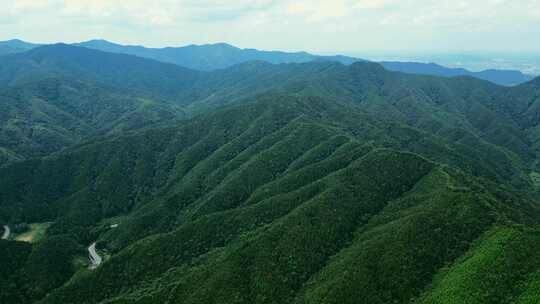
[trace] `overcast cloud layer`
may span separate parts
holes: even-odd
[[[153,47],[226,42],[242,47],[251,47],[263,49],[302,50],[323,53],[333,52],[352,53],[375,50],[442,51],[540,51],[540,0],[477,0],[473,1],[445,0],[215,0],[0,0],[0,40],[15,38],[36,42],[74,42],[97,38],[101,38],[126,44],[141,44]]]

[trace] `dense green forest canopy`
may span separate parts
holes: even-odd
[[[536,303],[540,298],[540,242],[538,192],[540,185],[539,151],[540,133],[540,79],[510,88],[469,77],[446,78],[391,72],[376,63],[360,62],[349,65],[326,61],[284,64],[250,62],[211,72],[202,72],[128,55],[115,54],[65,45],[52,45],[0,57],[0,225],[14,228],[7,240],[0,240],[0,303],[452,303]],[[104,263],[89,270],[88,247],[95,242]],[[42,237],[21,242],[22,234],[31,235],[41,228]]]

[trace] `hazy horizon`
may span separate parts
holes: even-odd
[[[298,52],[306,52],[323,55],[337,55],[356,56],[363,55],[374,56],[383,55],[388,57],[395,56],[403,56],[434,55],[438,55],[442,56],[447,55],[485,56],[509,55],[516,56],[540,57],[540,51],[525,51],[511,50],[507,51],[475,50],[434,50],[424,49],[412,50],[390,49],[374,49],[346,51],[334,50],[336,51],[311,51],[304,49],[290,49],[268,48],[259,48],[247,45],[247,46],[238,45],[232,42],[223,40],[202,42],[197,43],[186,41],[182,43],[157,45],[151,45],[142,41],[139,43],[126,43],[121,41],[97,37],[81,40],[50,40],[46,41],[25,39],[20,37],[12,36],[0,36],[0,42],[13,41],[17,40],[28,43],[37,44],[54,44],[58,43],[73,44],[91,41],[105,41],[111,43],[127,46],[139,46],[147,48],[167,48],[171,47],[175,48],[191,46],[193,45],[200,46],[206,45],[227,44],[242,49],[255,49],[267,51]]]
[[[290,51],[305,51],[324,54],[335,53],[352,54],[385,50],[396,50],[402,52],[517,52],[527,53],[540,51],[540,40],[534,38],[540,37],[540,6],[536,0],[509,1],[505,0],[474,1],[390,0],[335,0],[331,1],[251,0],[224,1],[218,0],[196,1],[145,0],[117,1],[95,0],[91,2],[79,0],[15,0],[4,4],[4,11],[0,18],[0,41],[15,38],[27,41],[45,43],[60,41],[69,43],[99,38],[123,44],[157,47],[226,42],[242,48],[251,48]]]
[[[459,68],[464,68],[473,71],[479,71],[491,69],[518,70],[531,75],[540,75],[540,54],[533,52],[520,52],[510,51],[506,52],[496,51],[463,51],[459,52],[447,51],[437,51],[415,50],[411,51],[395,50],[375,50],[348,52],[312,52],[304,50],[264,49],[258,48],[259,50],[268,51],[301,52],[307,52],[318,55],[342,55],[354,57],[372,61],[394,61],[409,62],[434,63],[448,67]],[[153,48],[146,43],[132,44],[126,44],[121,42],[98,37],[86,40],[69,41],[55,40],[46,42],[25,40],[19,37],[7,37],[0,39],[0,42],[14,40],[20,40],[24,42],[37,44],[72,43],[86,42],[92,40],[102,40],[112,43],[123,45],[149,47]],[[179,47],[184,47],[192,45],[197,45],[226,44],[243,49],[254,49],[254,47],[247,46],[247,47],[236,45],[227,41],[217,41],[199,44],[189,43],[178,45],[165,45],[154,48]]]

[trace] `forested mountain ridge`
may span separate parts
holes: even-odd
[[[535,141],[534,126],[538,125],[537,89],[534,84],[537,80],[509,89],[468,78],[445,79],[388,72],[373,63],[357,63],[347,66],[332,62],[321,62],[273,65],[262,62],[252,62],[213,72],[198,72],[131,56],[112,54],[64,45],[54,45],[35,49],[28,53],[13,55],[0,70],[0,77],[11,86],[21,84],[10,92],[30,90],[31,94],[23,95],[26,103],[16,103],[18,107],[30,108],[29,100],[44,93],[51,102],[54,98],[88,99],[92,96],[83,90],[78,93],[58,84],[68,77],[78,79],[96,90],[108,91],[112,85],[119,92],[107,94],[110,101],[101,103],[105,106],[132,103],[149,106],[165,118],[176,118],[181,112],[198,113],[224,105],[243,101],[247,98],[271,91],[300,95],[312,95],[364,104],[367,110],[372,109],[372,115],[380,116],[379,110],[387,111],[380,118],[386,117],[419,127],[425,127],[437,129],[454,128],[456,124],[493,144],[501,145],[523,157],[530,157],[534,152],[530,149],[531,141]],[[4,123],[8,123],[16,113],[6,109]],[[130,94],[129,101],[117,102],[113,98],[121,98]],[[114,111],[133,111],[135,104],[127,108]],[[65,94],[70,97],[48,96],[48,94]],[[14,137],[21,133],[6,130]],[[152,114],[150,120],[161,121]],[[172,116],[165,113],[172,111],[178,113]],[[446,117],[439,117],[439,112],[445,113]]]
[[[451,111],[453,115],[469,115],[468,119],[479,119],[484,116],[475,116],[471,111],[482,111],[484,115],[496,109],[498,104],[489,105],[486,99],[501,99],[507,92],[522,91],[518,95],[527,96],[533,91],[528,84],[509,90],[482,82],[460,78],[444,80],[427,76],[417,76],[387,72],[374,63],[357,63],[347,66],[333,62],[316,62],[300,64],[283,64],[275,65],[262,62],[251,62],[212,72],[199,72],[132,56],[112,54],[65,45],[54,45],[34,49],[29,52],[6,57],[0,71],[0,78],[12,86],[19,86],[21,92],[32,86],[21,84],[42,83],[33,87],[48,90],[46,82],[55,83],[49,79],[75,78],[82,82],[88,82],[91,87],[103,87],[104,93],[112,86],[120,92],[113,97],[109,93],[110,104],[126,104],[127,100],[116,102],[112,100],[129,94],[132,105],[115,111],[133,111],[135,104],[146,105],[142,110],[150,110],[148,121],[162,121],[156,115],[171,119],[182,113],[198,113],[224,105],[242,101],[249,97],[270,91],[309,95],[315,95],[358,102],[371,99],[372,95],[391,100],[373,104],[374,107],[396,107],[396,99],[404,100],[397,107],[414,100],[415,105],[407,111],[432,111],[434,106],[445,112]],[[507,113],[491,113],[487,115],[503,115],[498,119],[493,121],[492,130],[477,130],[476,134],[487,138],[510,141],[506,146],[522,154],[527,144],[516,123],[517,116],[510,119],[507,114],[522,110],[511,104],[512,109],[506,109]],[[55,141],[75,143],[80,137],[54,131]],[[21,153],[13,153],[12,149],[2,146],[4,158],[16,160]],[[473,85],[479,96],[465,95],[468,91],[461,89]],[[4,123],[8,123],[16,113],[6,109]],[[398,113],[403,109],[394,109],[395,119],[411,119]],[[7,136],[16,139],[20,131],[13,132],[6,127]],[[68,144],[52,144],[46,151],[53,151]],[[43,145],[39,145],[22,154],[40,155],[33,150]],[[528,107],[527,115],[536,115],[535,107]],[[30,110],[32,104],[27,102],[17,104]],[[81,99],[92,97],[83,88]],[[69,99],[80,98],[73,91],[69,91]],[[470,107],[470,99],[479,107]],[[175,115],[165,115],[171,108]],[[444,118],[436,123],[447,124]],[[493,129],[504,126],[505,130]],[[139,117],[145,122],[147,117]],[[20,140],[19,145],[27,142]],[[487,107],[488,112],[481,108]]]
[[[260,61],[264,61],[275,64],[297,62],[308,62],[314,60],[314,56],[308,53],[304,52],[289,53],[276,51],[261,51],[253,49],[246,49],[242,50],[226,43],[220,43],[205,45],[192,45],[178,48],[170,47],[159,49],[153,49],[140,46],[125,46],[113,43],[103,40],[89,40],[75,45],[109,52],[129,54],[175,64],[193,69],[207,71],[226,68],[238,64],[256,60]]]
[[[366,60],[347,56],[323,56],[302,52],[291,53],[275,51],[262,51],[254,49],[242,49],[223,43],[204,45],[194,45],[183,47],[170,47],[158,49],[139,46],[126,46],[113,43],[103,40],[90,40],[76,45],[112,52],[129,54],[172,63],[198,70],[213,70],[229,67],[233,65],[255,60],[267,61],[274,64],[285,63],[303,63],[313,61],[333,61],[348,64]],[[464,69],[449,68],[430,63],[384,61],[379,63],[390,71],[399,71],[414,74],[422,74],[447,77],[462,76],[469,76],[490,81],[501,85],[512,86],[529,81],[533,78],[518,71],[508,70],[486,70],[478,72],[474,72]]]
[[[497,84],[511,86],[518,85],[530,81],[533,77],[529,75],[526,75],[519,71],[511,70],[502,70],[490,69],[477,72],[472,72],[462,68],[449,68],[433,63],[398,62],[384,61],[379,63],[387,69],[393,71],[398,71],[415,74],[433,75],[446,77],[469,76],[490,81]]]
[[[183,92],[190,92],[200,72],[132,56],[109,53],[59,44],[35,48],[27,52],[0,57],[0,98],[2,98],[0,120],[0,165],[7,162],[45,155],[77,143],[84,139],[101,134],[137,129],[185,117],[185,113],[178,104]]]
[[[29,223],[48,223],[44,238],[32,245],[12,240],[0,240],[2,273],[0,303],[451,303],[532,303],[539,298],[540,248],[537,167],[540,116],[538,79],[509,89],[469,77],[446,78],[391,72],[376,63],[359,62],[348,65],[325,61],[279,64],[254,61],[211,72],[195,71],[132,56],[113,54],[64,45],[34,49],[35,53],[19,53],[0,68],[4,114],[13,144],[19,140],[39,147],[39,129],[62,139],[74,137],[54,153],[0,166],[0,224],[15,227]],[[87,247],[95,242],[105,262],[93,270],[88,269]],[[9,147],[10,155],[17,153],[17,145]]]
[[[69,237],[85,244],[98,236],[114,257],[93,273],[81,269],[68,284],[45,298],[44,303],[95,303],[114,298],[114,302],[157,302],[162,301],[203,303],[230,300],[266,303],[268,299],[282,303],[298,301],[357,302],[365,296],[366,302],[406,301],[420,293],[439,268],[471,249],[470,242],[483,239],[483,233],[512,222],[525,224],[536,222],[539,211],[531,201],[486,182],[409,152],[396,152],[396,148],[419,151],[445,159],[468,157],[451,153],[461,145],[434,138],[427,141],[415,130],[404,126],[385,129],[355,107],[318,98],[295,98],[284,96],[269,96],[252,103],[233,107],[195,118],[183,125],[93,142],[51,158],[8,166],[0,172],[6,177],[0,188],[3,205],[28,211],[15,216],[28,221],[56,220],[49,230],[50,237]],[[351,267],[350,259],[357,260],[348,280],[366,282],[365,275],[380,286],[362,285],[362,289],[343,283],[340,267]],[[374,257],[391,253],[399,253],[402,257],[388,257],[380,264],[387,272],[369,270]],[[414,246],[414,241],[422,245],[425,251],[407,251],[398,246]],[[332,280],[340,288],[322,292]],[[396,277],[404,278],[398,290],[392,287]],[[403,259],[411,261],[408,267],[397,270]],[[109,230],[108,225],[120,222],[118,229]],[[455,164],[467,168],[468,162],[464,159]],[[15,191],[15,185],[23,183],[28,187]],[[420,281],[410,271],[421,271]],[[249,277],[240,280],[247,266]],[[46,218],[31,218],[40,213]],[[265,284],[252,286],[254,280]],[[95,288],[105,292],[93,294]],[[379,287],[389,292],[379,293]]]
[[[103,87],[104,93],[111,84],[120,89],[115,98],[131,94],[130,101],[149,106],[165,118],[173,118],[179,115],[166,115],[167,108],[177,112],[198,113],[230,103],[241,102],[247,98],[270,91],[291,93],[303,95],[314,95],[360,103],[373,108],[372,115],[379,115],[378,110],[386,111],[382,117],[391,117],[418,127],[441,128],[454,128],[455,123],[494,144],[502,145],[523,157],[529,157],[532,152],[528,147],[535,139],[532,128],[538,124],[538,109],[535,102],[537,91],[532,83],[508,89],[467,78],[443,79],[426,76],[416,76],[385,71],[376,64],[368,63],[357,63],[347,66],[331,62],[321,62],[273,65],[262,62],[252,62],[213,72],[199,72],[125,55],[117,55],[64,45],[57,45],[34,49],[31,54],[19,54],[0,69],[0,76],[10,84],[38,82],[32,87],[48,91],[47,82],[54,84],[48,79],[62,77],[79,78],[93,86]],[[6,109],[4,121],[8,123],[15,113]],[[80,98],[72,91],[65,90],[60,92],[69,95],[71,99]],[[111,101],[100,104],[125,104],[125,102],[115,102],[109,93]],[[437,117],[437,113],[442,111],[453,118]],[[31,108],[28,99],[35,96],[26,96],[27,108]],[[120,56],[120,63],[109,64]],[[13,137],[20,133],[6,130]],[[33,85],[14,90],[24,91]],[[379,102],[372,103],[373,98],[378,96]],[[528,134],[523,133],[524,128],[531,130]],[[4,154],[14,156],[8,149]],[[152,121],[161,120],[150,115]],[[87,93],[82,99],[92,97]],[[26,103],[17,103],[19,108]]]
[[[16,85],[49,78],[62,78],[85,79],[103,83],[134,91],[143,90],[158,96],[165,96],[171,98],[176,98],[179,91],[192,85],[199,75],[198,72],[177,66],[128,55],[110,53],[62,44],[55,44],[35,48],[29,51],[0,57],[0,84],[5,85]]]
[[[0,119],[0,146],[2,150],[0,164],[7,162],[46,155],[77,143],[84,139],[101,134],[114,133],[142,128],[150,125],[182,118],[184,114],[180,108],[171,104],[157,101],[144,96],[138,96],[124,90],[120,90],[87,81],[74,81],[52,78],[12,87],[0,89],[0,97],[2,101]]]
[[[204,45],[191,45],[183,47],[149,48],[138,46],[122,45],[103,40],[91,40],[78,43],[72,45],[80,46],[107,52],[127,54],[156,60],[167,63],[171,63],[196,70],[207,71],[226,68],[250,61],[264,61],[275,64],[286,63],[302,63],[314,61],[334,61],[348,65],[365,59],[339,55],[331,56],[314,55],[306,52],[293,52],[265,51],[253,49],[241,49],[225,43],[220,43]],[[490,81],[500,85],[511,86],[523,83],[532,79],[531,75],[525,75],[519,71],[509,70],[486,70],[478,72],[473,72],[464,69],[448,68],[432,63],[385,61],[379,63],[390,71],[399,71],[414,74],[421,74],[448,77],[461,76],[469,76]],[[0,54],[22,52],[42,45],[28,43],[17,40],[0,42]],[[5,47],[5,51],[3,53],[1,47]]]

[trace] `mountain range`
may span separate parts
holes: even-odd
[[[127,54],[156,60],[167,63],[171,63],[197,70],[208,71],[230,67],[234,65],[252,61],[264,61],[275,64],[286,63],[303,63],[313,61],[335,61],[348,65],[358,61],[366,61],[362,59],[346,56],[321,56],[303,52],[292,53],[276,51],[262,51],[254,49],[241,49],[225,43],[202,45],[191,45],[183,47],[149,48],[138,46],[121,45],[104,40],[91,40],[85,42],[77,43],[73,45],[95,49],[108,52]],[[380,62],[387,70],[409,73],[448,77],[461,76],[469,76],[490,81],[500,85],[511,86],[530,81],[533,77],[514,70],[489,70],[474,72],[459,68],[448,68],[432,63],[404,62],[390,62]],[[0,55],[5,54],[25,51],[41,45],[24,42],[20,40],[0,41]]]
[[[13,40],[1,41],[0,42],[0,55],[10,54],[22,52],[27,51],[33,48],[41,46],[40,44],[35,44],[27,42],[17,39],[11,39]]]
[[[540,77],[510,88],[471,77],[442,77],[390,71],[377,63],[359,61],[345,64],[330,60],[275,64],[265,61],[249,61],[212,71],[197,70],[138,56],[57,43],[0,56],[0,150],[4,155],[0,167],[0,227],[12,227],[15,235],[0,241],[0,303],[198,303],[427,303],[536,303],[540,298],[540,208],[538,204],[540,185]],[[21,235],[36,233],[33,227],[47,227],[41,238],[23,241]],[[96,247],[104,263],[92,266],[88,249]]]

